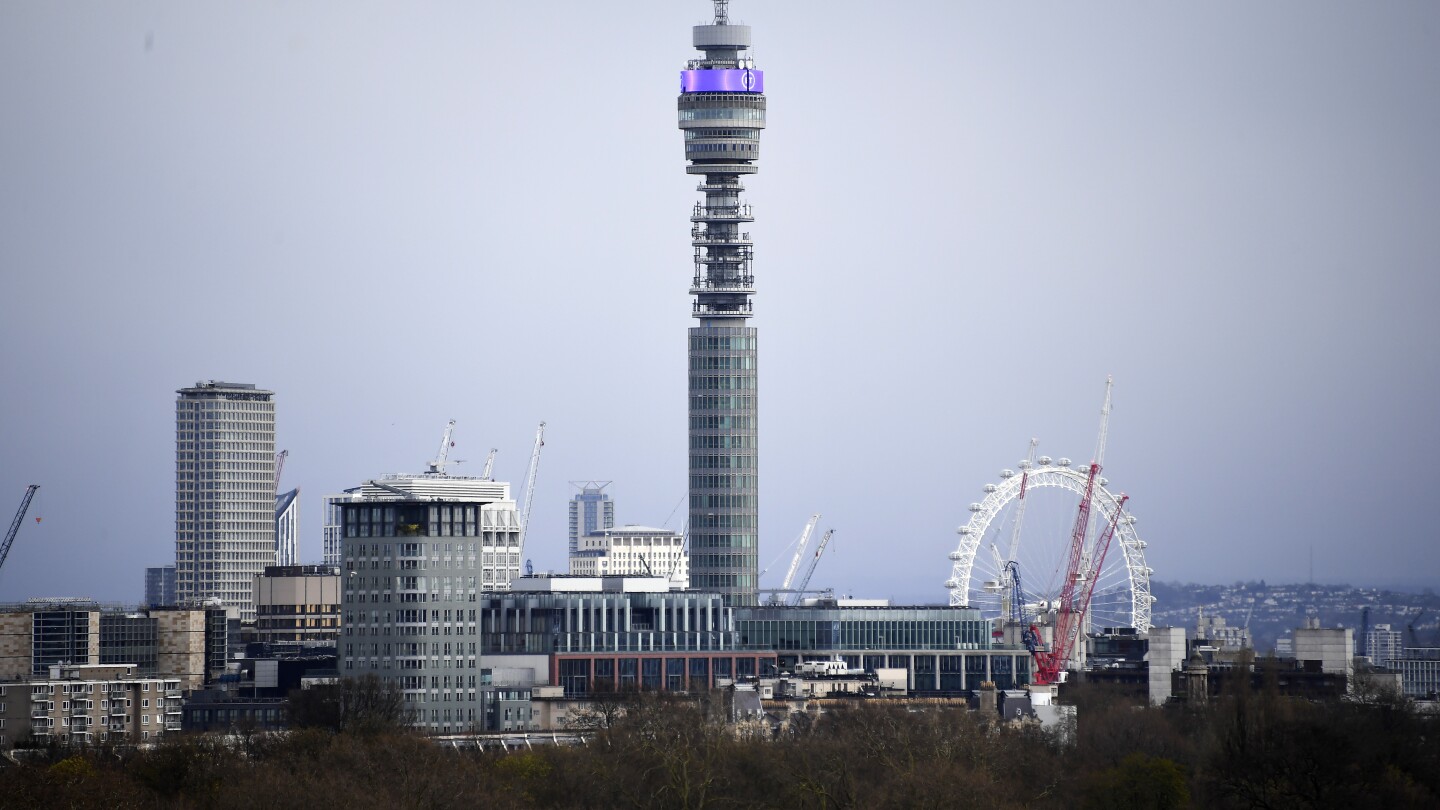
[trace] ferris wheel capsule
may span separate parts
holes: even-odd
[[[983,507],[980,503],[973,503],[968,506],[970,512],[977,512],[981,511]]]
[[[1058,466],[1065,467],[1070,467],[1072,463],[1071,459],[1065,457],[1061,457],[1057,462]]]
[[[953,561],[957,561],[963,558],[963,554],[957,550],[949,553],[949,558]]]
[[[1040,456],[1038,462],[1043,466],[1047,466],[1051,465],[1052,461],[1051,457],[1047,456]]]
[[[957,529],[957,533],[961,535],[969,535],[972,531],[970,526],[962,526]]]
[[[987,493],[994,493],[998,488],[994,483],[985,485],[984,490]]]
[[[954,590],[954,589],[958,588],[958,581],[953,578],[945,580],[944,586],[948,589]]]
[[[1000,472],[1000,476],[1004,479],[1008,479],[1014,476],[1015,472],[1012,470],[1007,468]]]

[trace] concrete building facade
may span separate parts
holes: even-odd
[[[642,526],[631,525],[618,528],[607,529],[578,538],[577,550],[572,552],[569,559],[569,574],[579,576],[655,576],[669,578],[680,588],[688,587],[688,556],[684,551],[684,536],[672,531]]]
[[[1187,660],[1187,641],[1184,627],[1152,627],[1148,634],[1148,647],[1147,658],[1148,662],[1149,700],[1154,706],[1163,704],[1172,697],[1173,673],[1182,670]]]
[[[139,674],[134,665],[119,664],[113,665],[56,665],[47,668],[46,676],[0,681],[0,749],[12,747],[17,739],[29,736],[72,744],[90,744],[108,740],[121,740],[133,743],[157,742],[165,733],[180,730],[181,682],[174,678],[148,677]]]
[[[194,386],[176,391],[176,480],[175,517],[177,598],[180,604],[196,604],[215,597],[246,621],[254,619],[253,577],[268,565],[275,565],[275,395],[252,384],[200,381]]]
[[[1354,649],[1353,628],[1321,628],[1316,620],[1311,619],[1306,627],[1294,629],[1293,637],[1294,659],[1300,663],[1313,662],[1322,673],[1343,674],[1347,685],[1354,682]]]
[[[1365,639],[1365,656],[1372,664],[1383,666],[1385,661],[1393,659],[1400,659],[1404,657],[1404,649],[1403,636],[1399,631],[1393,630],[1390,624],[1378,624],[1368,630]]]
[[[372,674],[400,685],[415,724],[433,730],[466,730],[484,710],[477,696],[479,632],[476,615],[484,593],[507,590],[520,573],[520,518],[507,483],[438,474],[391,476],[366,483],[338,505],[342,530],[340,675],[350,678]]]
[[[256,641],[267,643],[284,642],[335,642],[339,635],[341,612],[341,575],[337,566],[321,565],[268,566],[255,580],[257,618],[255,628]]]
[[[139,676],[178,678],[186,690],[200,688],[208,678],[224,670],[226,631],[225,609],[128,609],[83,601],[62,602],[52,601],[0,607],[0,681],[45,676],[53,666],[131,665]],[[219,645],[218,657],[207,654],[211,647]]]

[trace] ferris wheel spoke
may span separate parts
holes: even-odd
[[[1088,470],[1045,464],[1030,469],[1027,479],[1023,516],[1018,508],[1020,476],[1016,474],[986,488],[986,498],[971,506],[972,518],[964,525],[958,550],[952,554],[951,604],[970,604],[992,619],[1010,603],[1008,563],[1014,562],[1019,569],[1025,610],[1039,603],[1053,606],[1063,589],[1076,510],[1086,487]],[[1099,563],[1089,611],[1097,626],[1133,626],[1147,632],[1149,620],[1148,601],[1140,613],[1140,599],[1149,599],[1149,575],[1132,520],[1122,511],[1124,524],[1111,535],[1103,562],[1093,559],[1121,501],[1100,482],[1096,482],[1092,509],[1086,529],[1086,567]]]

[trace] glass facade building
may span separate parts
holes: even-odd
[[[145,590],[145,596],[144,605],[151,607],[173,607],[176,603],[175,577],[176,573],[175,566],[146,567]]]
[[[736,625],[740,649],[775,651],[780,669],[790,669],[802,661],[842,658],[850,668],[872,671],[883,668],[907,670],[910,690],[917,693],[955,693],[974,690],[983,682],[991,682],[1001,689],[1017,688],[1031,681],[1032,656],[1023,648],[996,645],[980,612],[972,608],[941,606],[891,607],[821,605],[813,606],[762,606],[736,609]]]

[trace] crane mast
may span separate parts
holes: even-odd
[[[992,552],[995,556],[1000,579],[999,586],[1003,602],[1013,589],[1014,595],[1009,598],[1012,603],[1011,611],[1020,604],[1019,597],[1020,593],[1018,568],[1016,558],[1026,506],[1025,496],[1027,491],[1029,471],[1034,465],[1038,439],[1033,437],[1030,441],[1026,459],[1021,464],[1021,481],[1007,555],[1002,560],[994,543],[990,544]]]
[[[804,575],[792,598],[791,605],[798,605],[801,600],[821,557],[834,533],[834,529],[828,529],[823,535]]]
[[[526,480],[526,488],[524,504],[520,519],[520,533],[519,540],[520,554],[523,558],[527,529],[534,495],[534,488],[537,475],[541,449],[544,445],[543,437],[546,423],[541,421],[537,430]]]
[[[1093,564],[1088,570],[1084,565],[1085,551],[1096,482],[1099,477],[1107,440],[1113,378],[1107,377],[1105,397],[1101,412],[1102,417],[1095,458],[1089,466],[1086,483],[1072,531],[1066,575],[1059,601],[1055,627],[1050,651],[1035,653],[1038,669],[1036,679],[1039,684],[1057,684],[1071,656],[1080,622],[1089,605],[1089,601],[1105,550],[1121,517],[1120,511],[1126,499],[1123,495],[1108,527],[1096,544],[1096,549],[1091,555]]]
[[[28,486],[20,505],[4,538],[3,545],[0,545],[0,567],[2,567],[9,553],[25,515],[39,486],[33,484]]]
[[[814,529],[822,515],[817,513],[813,515],[807,523],[798,542],[797,548],[779,590],[787,590],[790,586],[798,569],[799,565]]]

